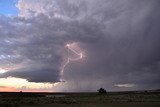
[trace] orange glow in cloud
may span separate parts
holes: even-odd
[[[7,78],[0,78],[0,91],[19,91],[34,92],[42,92],[49,91],[47,92],[52,91],[54,90],[52,89],[54,85],[55,84],[45,83],[41,83],[29,82],[25,79],[19,78],[9,77]]]
[[[4,86],[0,87],[0,92],[21,92],[19,91],[27,92],[54,92],[52,90],[42,89],[27,89],[25,90],[21,89],[17,89],[13,87],[2,87]]]
[[[0,92],[12,92],[15,91],[13,92],[17,91],[15,88],[11,87],[0,86]]]

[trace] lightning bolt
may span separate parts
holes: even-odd
[[[83,52],[81,51],[83,50],[78,50],[81,52],[78,52],[75,48],[77,47],[75,43],[70,43],[72,44],[66,44],[65,48],[66,47],[67,48],[67,52],[68,56],[67,54],[68,57],[66,61],[62,67],[61,74],[63,74],[65,68],[70,62],[71,61],[76,61],[82,59],[84,56]],[[70,58],[69,55],[69,49],[71,51],[79,57],[76,58]]]

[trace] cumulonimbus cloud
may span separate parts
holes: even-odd
[[[159,49],[160,47],[159,42],[160,38],[159,25],[159,0],[150,1],[152,0],[109,0],[108,1],[104,0],[99,1],[95,0],[52,0],[42,1],[38,2],[31,0],[19,0],[17,6],[20,10],[19,17],[11,17],[1,16],[0,21],[0,40],[1,48],[0,55],[8,55],[13,56],[8,59],[6,58],[2,60],[2,57],[0,64],[4,66],[9,63],[21,66],[19,69],[7,72],[1,75],[1,77],[6,77],[11,76],[25,78],[29,81],[38,82],[59,82],[61,78],[60,73],[60,69],[66,57],[65,45],[69,42],[78,42],[82,48],[86,51],[87,56],[84,61],[70,63],[63,75],[68,85],[66,89],[77,90],[95,90],[95,88],[103,86],[111,90],[118,90],[119,88],[114,86],[114,84],[125,83],[131,83],[136,84],[137,88],[141,89],[150,87],[155,88],[159,87],[160,53]]]

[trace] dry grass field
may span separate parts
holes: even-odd
[[[1,92],[0,95],[0,107],[160,107],[160,92],[110,92],[106,94],[92,93],[27,93],[23,92],[15,93],[5,93]]]

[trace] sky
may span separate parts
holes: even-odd
[[[102,87],[109,91],[143,90],[158,89],[160,88],[160,31],[160,6],[160,0],[79,0],[0,0],[0,91],[9,91],[50,92],[93,92]]]
[[[17,9],[15,5],[17,2],[17,0],[0,0],[0,14],[7,15],[5,16],[17,15],[18,13],[18,7]]]

